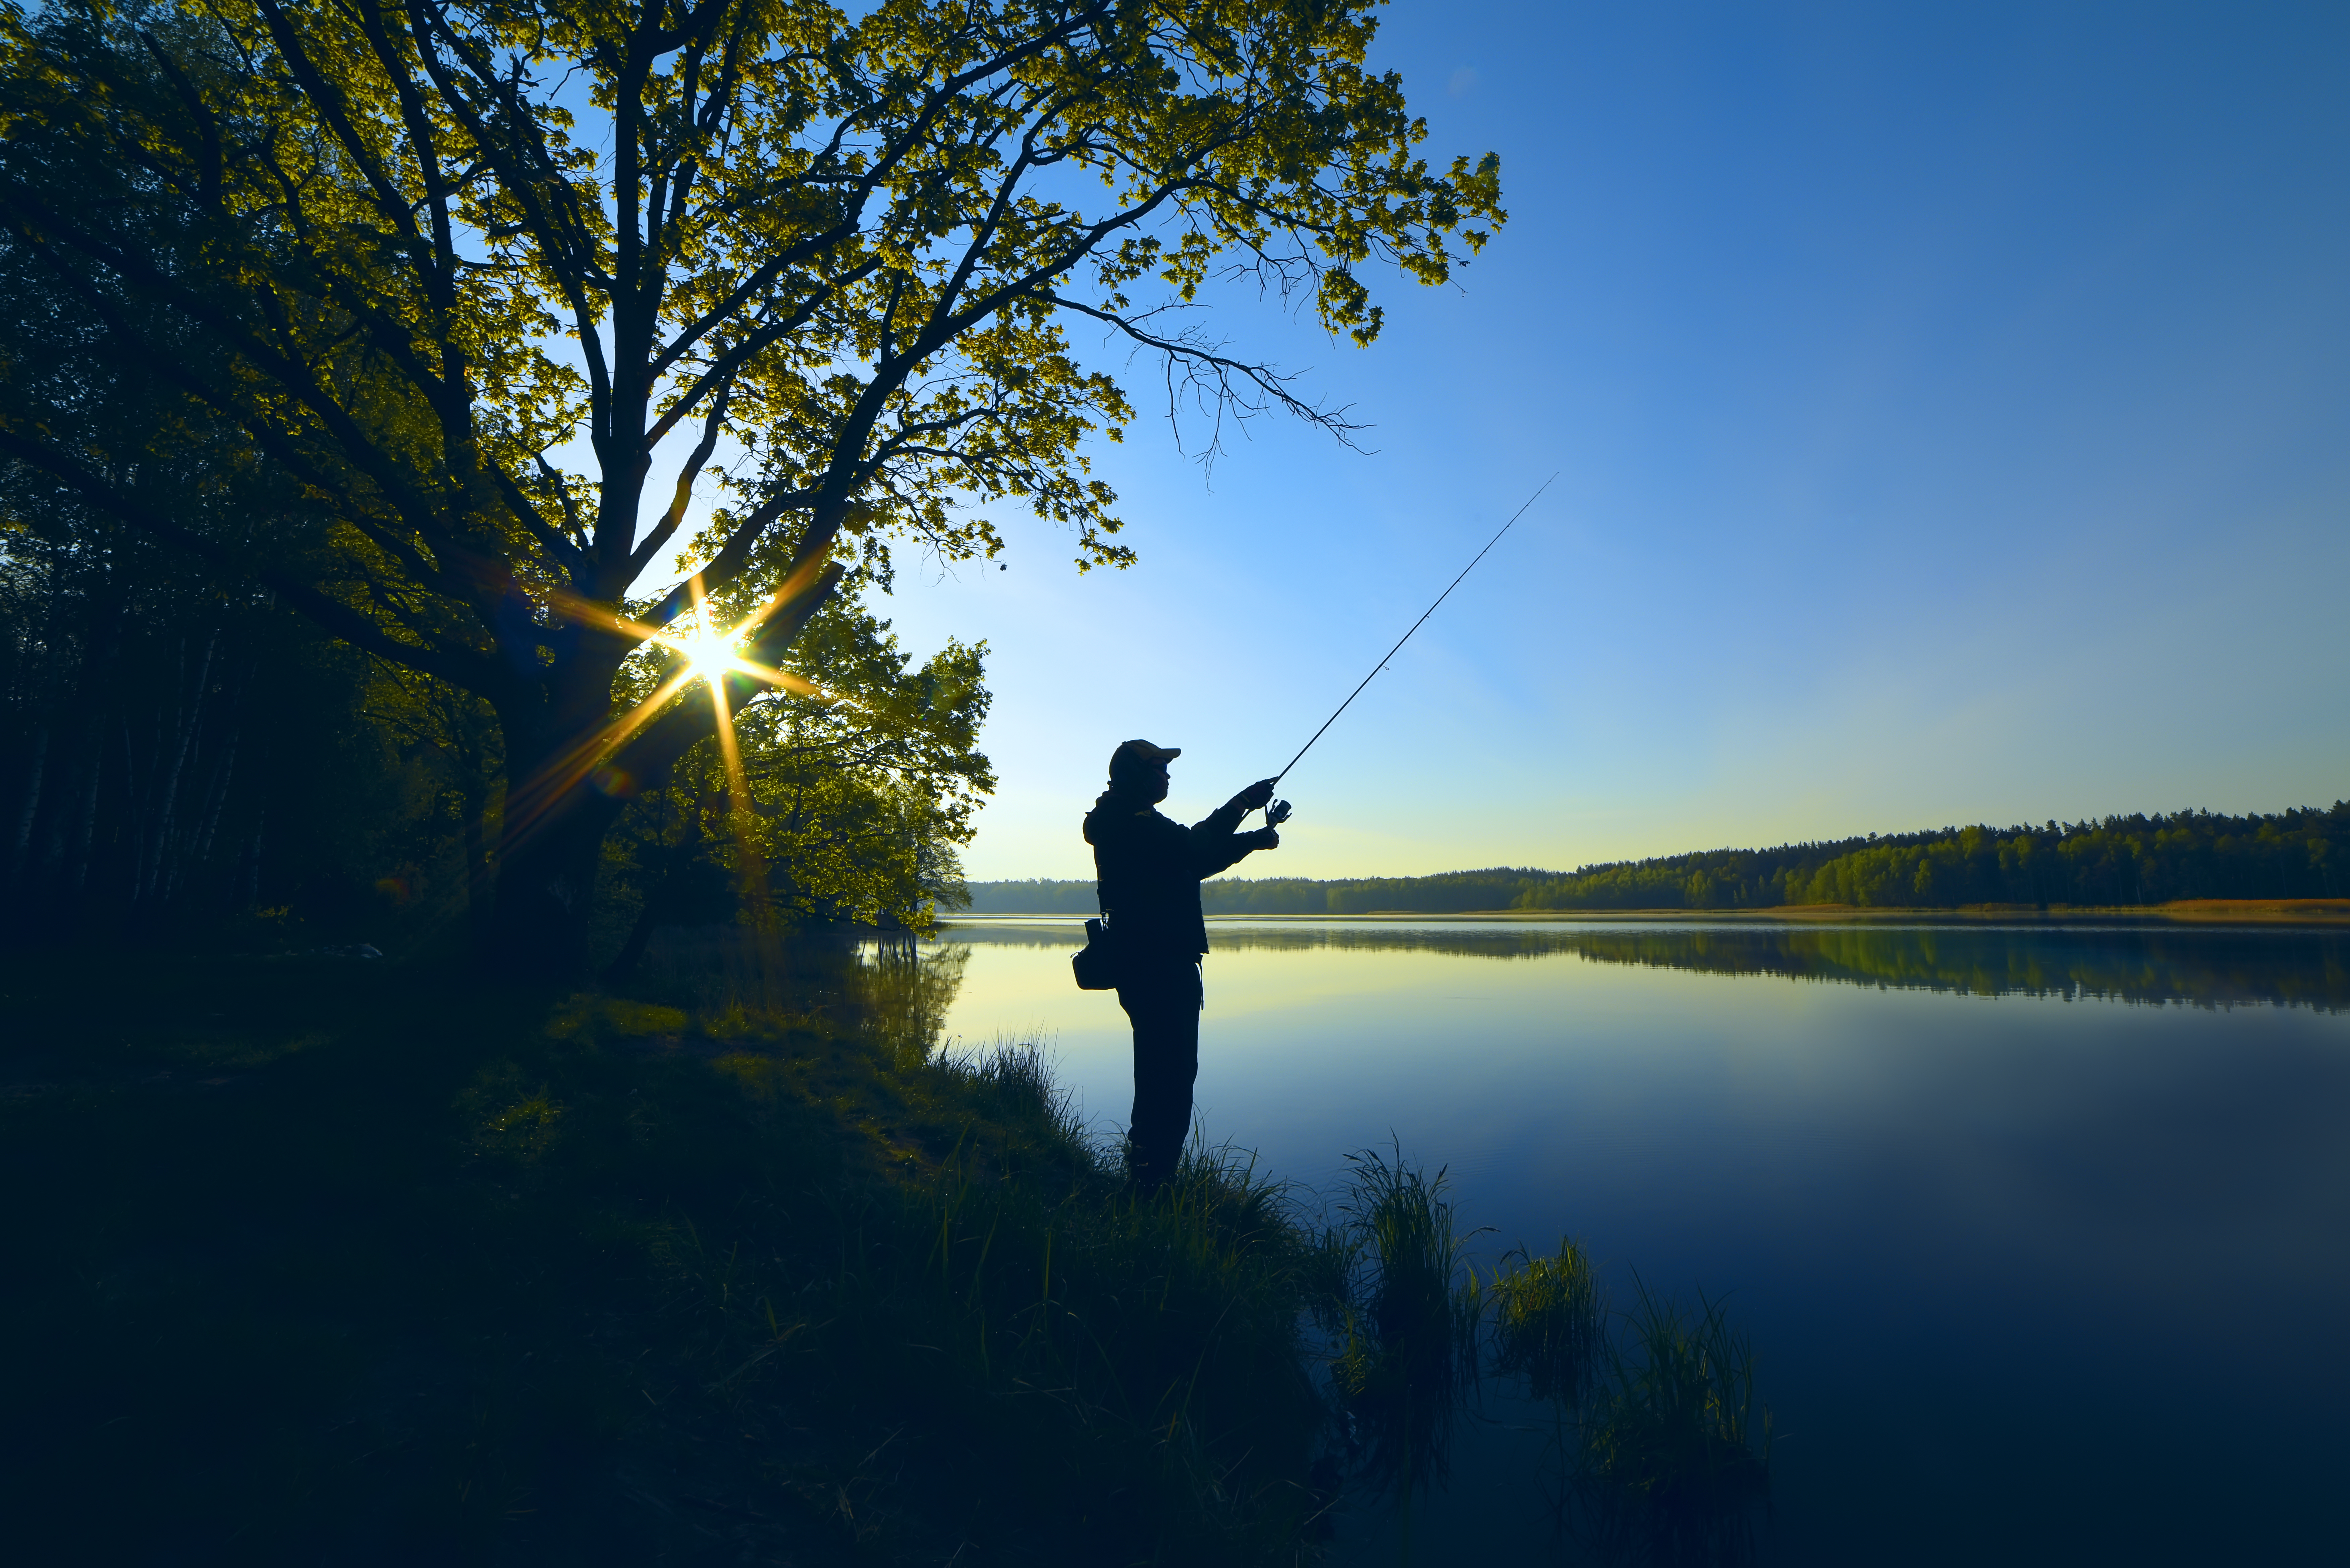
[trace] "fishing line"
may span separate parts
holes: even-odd
[[[1315,732],[1273,781],[1276,785],[1379,672],[1387,667],[1388,661],[1431,615],[1522,515],[1558,476],[1555,472],[1529,497],[1419,619],[1412,625]]]

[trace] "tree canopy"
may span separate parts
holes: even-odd
[[[1121,437],[1134,411],[1118,381],[1081,361],[1072,330],[1155,359],[1169,391],[1216,421],[1279,409],[1344,436],[1354,427],[1275,367],[1226,352],[1198,316],[1220,283],[1254,281],[1362,346],[1378,336],[1378,269],[1440,283],[1503,221],[1494,158],[1430,168],[1398,80],[1363,64],[1376,26],[1367,0],[1157,0],[1153,3],[891,0],[852,14],[802,0],[658,0],[640,5],[228,2],[202,7],[62,5],[8,14],[0,41],[0,210],[12,274],[39,276],[46,310],[0,374],[0,448],[17,477],[271,592],[346,644],[479,700],[494,718],[506,784],[496,923],[510,952],[553,966],[576,963],[606,835],[628,803],[597,780],[650,786],[770,684],[745,672],[712,678],[722,703],[686,695],[682,661],[650,639],[716,598],[739,606],[742,662],[769,670],[842,585],[888,585],[892,542],[914,541],[952,561],[996,553],[1004,505],[1066,528],[1080,566],[1128,564],[1110,487],[1092,475],[1084,442]],[[135,451],[98,449],[85,435],[94,386],[140,377],[214,491],[265,483],[272,504],[188,510],[153,493]],[[680,553],[696,572],[672,586],[656,567]]]

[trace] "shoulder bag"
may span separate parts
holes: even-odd
[[[1072,965],[1076,985],[1082,990],[1096,991],[1115,989],[1118,982],[1116,938],[1107,921],[1106,907],[1103,918],[1088,918],[1086,922],[1087,941],[1085,947],[1072,956]]]

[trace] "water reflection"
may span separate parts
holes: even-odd
[[[972,951],[968,943],[921,943],[907,932],[875,934],[851,928],[779,933],[729,924],[661,929],[654,933],[632,978],[646,993],[667,996],[702,1014],[720,1015],[737,1008],[780,1016],[806,1015],[858,1032],[898,1053],[921,1054],[936,1049]]]
[[[1200,1105],[1211,1137],[1231,1138],[1308,1190],[1333,1191],[1346,1152],[1398,1138],[1413,1157],[1451,1167],[1465,1216],[1495,1228],[1494,1246],[1577,1236],[1632,1300],[1632,1273],[1669,1292],[1727,1293],[1757,1347],[1761,1398],[1779,1412],[1778,1561],[1794,1564],[2310,1562],[2339,1559],[2334,1505],[2350,1457],[2337,1413],[2350,1399],[2350,1370],[2318,1348],[2350,1312],[2349,932],[2261,929],[1425,922],[1219,923],[1212,927]],[[958,923],[926,952],[967,954],[943,1029],[949,1039],[1038,1038],[1084,1105],[1107,1117],[1128,1095],[1127,1033],[1115,1003],[1071,985],[1072,923]],[[1458,1536],[1504,1552],[1540,1490],[1501,1444],[1462,1466],[1450,1502]]]
[[[1603,926],[1428,924],[1213,925],[1213,951],[1412,951],[1496,960],[1523,960],[1571,955],[1596,962],[1989,996],[2008,994],[2214,1006],[2278,1003],[2332,1012],[2350,1011],[2350,936],[2331,930],[2228,928],[1690,924]],[[1076,944],[1067,925],[957,922],[946,933],[951,942],[1070,948]]]

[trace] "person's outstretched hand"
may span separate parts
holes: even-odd
[[[1228,804],[1245,810],[1260,808],[1271,801],[1276,780],[1268,778],[1257,781],[1238,793]]]
[[[1279,847],[1280,840],[1278,831],[1271,826],[1257,830],[1249,836],[1254,842],[1254,847],[1261,849],[1271,849]]]

